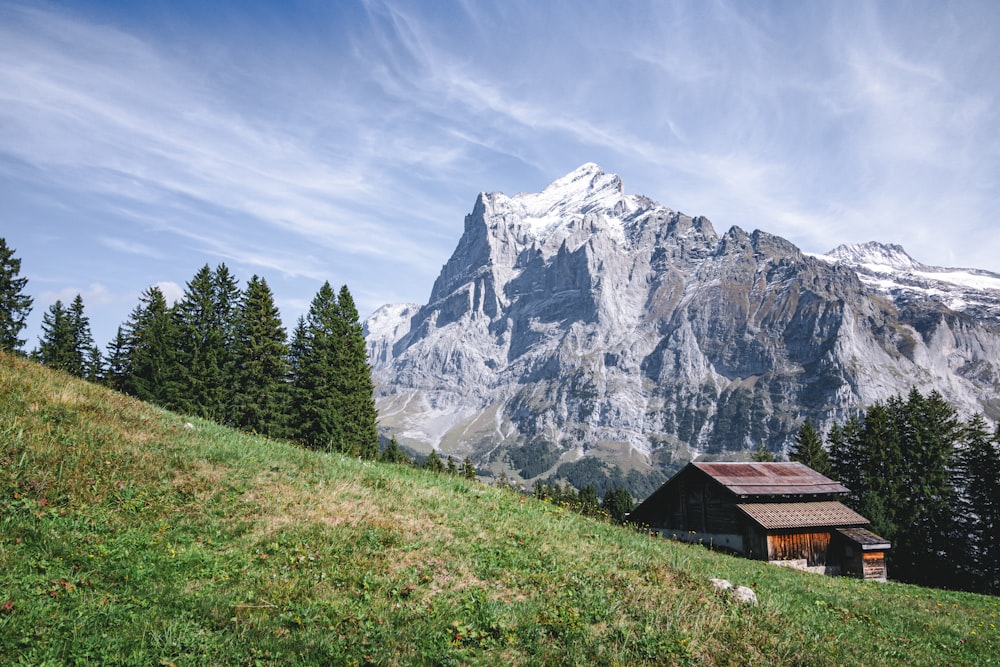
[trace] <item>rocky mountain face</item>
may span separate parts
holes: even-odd
[[[382,428],[413,449],[470,457],[481,467],[529,479],[553,473],[560,464],[591,456],[630,471],[673,467],[699,455],[727,457],[764,443],[776,451],[787,446],[806,418],[823,430],[867,405],[911,389],[937,390],[959,407],[1000,418],[1000,274],[924,267],[895,245],[843,246],[824,256],[810,256],[776,235],[733,227],[720,236],[707,219],[677,213],[645,197],[625,194],[621,179],[589,163],[534,194],[481,193],[465,222],[464,234],[435,283],[427,305],[386,305],[369,318],[366,331]]]

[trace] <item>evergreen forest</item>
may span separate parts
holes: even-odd
[[[291,440],[307,447],[370,459],[378,457],[377,416],[361,321],[347,285],[335,292],[328,282],[322,285],[289,340],[267,280],[254,274],[243,289],[224,263],[212,270],[206,263],[187,283],[182,298],[170,306],[158,286],[148,287],[103,353],[94,341],[79,293],[68,306],[57,299],[43,315],[40,341],[29,355],[39,362],[168,409],[261,435]],[[0,350],[21,352],[25,341],[19,337],[33,302],[25,293],[27,279],[19,276],[21,262],[0,238]]]

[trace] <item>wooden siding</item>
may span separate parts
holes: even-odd
[[[745,554],[747,557],[758,560],[768,560],[769,542],[767,534],[752,524],[747,526],[744,534]]]
[[[629,520],[634,523],[645,524],[653,528],[721,534],[740,534],[740,525],[734,497],[725,488],[693,468],[687,468],[632,512]]]
[[[885,580],[887,577],[887,573],[885,561],[885,554],[881,551],[875,551],[871,552],[865,552],[862,556],[863,574],[863,578],[867,580],[875,579],[876,580]]]
[[[682,505],[683,529],[705,533],[734,534],[738,532],[739,528],[733,501],[731,495],[717,485],[707,480],[687,478],[682,486]]]
[[[809,567],[827,565],[829,548],[831,536],[829,531],[818,531],[816,532],[790,532],[772,533],[768,535],[768,560],[790,560],[805,559]]]

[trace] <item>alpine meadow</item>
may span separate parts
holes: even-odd
[[[0,368],[0,645],[9,664],[161,664],[366,665],[442,664],[957,665],[998,664],[1000,600],[989,596],[805,574],[658,538],[517,493],[455,476],[312,449],[231,429],[199,417],[179,415],[17,356],[1,353]],[[754,589],[759,604],[746,606],[708,583],[718,576]]]

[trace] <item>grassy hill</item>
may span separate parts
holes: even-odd
[[[446,664],[977,665],[1000,664],[1000,599],[893,584],[884,585],[798,573],[659,539],[587,519],[547,504],[455,477],[317,453],[171,414],[23,360],[0,355],[0,655],[4,664],[268,665],[315,664],[375,665]],[[749,608],[712,589],[710,576],[753,587],[761,604]]]

